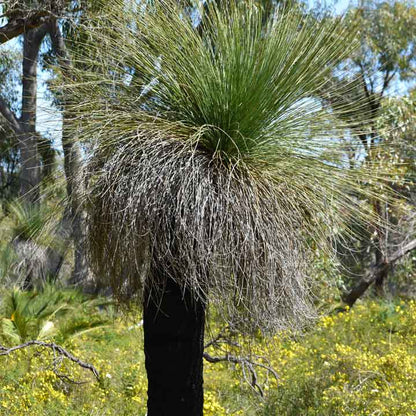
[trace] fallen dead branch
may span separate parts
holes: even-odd
[[[271,374],[277,381],[280,378],[266,357],[254,355],[248,355],[250,356],[232,354],[227,351],[222,355],[214,356],[206,352],[203,353],[203,358],[210,363],[228,362],[241,366],[243,377],[246,382],[257,392],[264,398],[264,390],[259,382],[259,378],[257,370],[260,368],[266,371],[266,384]],[[204,346],[205,349],[211,347],[217,350],[223,350],[223,345],[235,349],[242,349],[241,345],[228,337],[227,332],[230,328],[225,328],[215,337]]]
[[[47,342],[33,340],[8,348],[0,345],[0,356],[4,356],[9,355],[14,352],[18,350],[24,349],[29,347],[36,346],[45,348],[53,350],[54,358],[52,365],[53,372],[62,380],[76,384],[82,384],[86,382],[79,382],[72,379],[67,375],[59,372],[57,368],[58,364],[61,363],[64,358],[68,359],[79,366],[92,372],[95,377],[97,381],[100,381],[100,377],[99,373],[95,367],[91,364],[87,363],[76,357],[69,352],[61,346],[52,342]]]

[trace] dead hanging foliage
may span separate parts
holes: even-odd
[[[252,173],[243,166],[228,167],[201,150],[195,149],[176,141],[151,140],[137,147],[133,138],[118,148],[95,176],[91,177],[89,235],[91,258],[99,276],[108,279],[118,297],[124,299],[141,295],[149,271],[154,267],[163,267],[178,284],[192,290],[196,295],[215,303],[232,322],[272,328],[282,327],[284,321],[293,323],[311,314],[307,299],[307,284],[304,271],[305,254],[300,241],[301,218],[287,211],[290,197],[289,190],[279,189],[265,179],[253,178]],[[287,194],[287,201],[277,196],[278,192]]]

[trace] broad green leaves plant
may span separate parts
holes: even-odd
[[[41,291],[26,292],[15,288],[3,295],[0,307],[1,318],[0,339],[10,345],[15,345],[31,340],[37,340],[58,339],[63,341],[71,337],[77,336],[103,326],[109,323],[108,315],[98,313],[97,307],[104,306],[110,302],[99,299],[88,299],[78,292],[70,289],[60,289],[52,285],[46,284]]]

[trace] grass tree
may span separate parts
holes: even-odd
[[[279,8],[267,18],[255,1],[229,2],[220,7],[210,3],[192,8],[168,1],[148,2],[118,1],[104,7],[88,22],[82,44],[72,48],[74,65],[70,82],[64,88],[71,106],[73,134],[86,144],[87,182],[85,201],[89,209],[89,249],[92,266],[99,278],[110,283],[119,300],[133,300],[143,305],[149,415],[202,415],[203,396],[202,360],[205,312],[208,304],[213,305],[230,326],[246,333],[293,327],[312,316],[306,265],[312,248],[328,245],[329,235],[357,216],[368,215],[360,207],[360,196],[372,191],[361,185],[366,172],[347,169],[342,153],[342,108],[331,109],[319,98],[332,87],[328,77],[355,47],[354,30],[345,26],[342,18],[308,18],[296,6]]]

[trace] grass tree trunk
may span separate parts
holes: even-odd
[[[173,415],[190,416],[202,416],[203,412],[203,348],[205,309],[203,302],[194,300],[192,295],[189,291],[181,289],[172,279],[166,277],[166,284],[162,295],[157,295],[151,299],[148,295],[144,305],[144,339],[145,361],[148,379],[148,416],[169,416]]]

